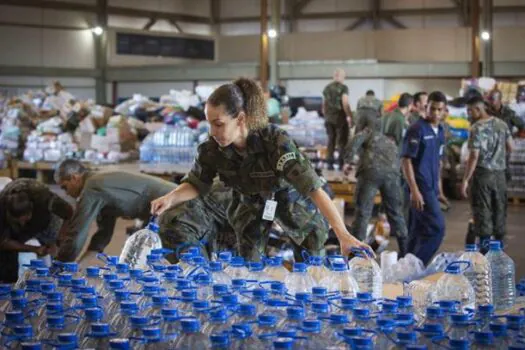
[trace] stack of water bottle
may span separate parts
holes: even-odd
[[[166,125],[159,130],[147,136],[140,147],[140,161],[145,163],[181,164],[189,164],[193,162],[197,151],[197,144],[199,135],[196,131],[184,126],[176,126]]]
[[[435,298],[425,306],[425,313],[420,317],[416,316],[411,296],[401,296],[394,300],[383,299],[381,271],[376,262],[361,252],[348,262],[341,256],[319,257],[309,256],[304,263],[294,263],[291,273],[284,267],[281,257],[266,258],[263,262],[248,262],[227,252],[221,252],[213,262],[205,259],[197,248],[190,248],[181,254],[179,264],[172,265],[163,257],[164,249],[152,249],[147,256],[147,268],[132,268],[115,257],[105,257],[103,267],[89,267],[82,271],[76,263],[57,263],[49,269],[39,260],[33,260],[25,274],[14,286],[0,285],[0,311],[4,316],[0,348],[15,349],[251,349],[432,349],[440,348],[467,349],[472,345],[477,349],[523,348],[521,342],[525,333],[525,317],[521,314],[495,318],[494,311],[512,306],[514,286],[502,284],[513,271],[510,260],[502,251],[499,242],[491,242],[491,250],[486,258],[470,246],[460,262],[451,263],[435,287]]]

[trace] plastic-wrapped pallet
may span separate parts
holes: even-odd
[[[514,139],[514,148],[511,154],[509,162],[510,171],[512,176],[511,180],[508,184],[507,189],[509,197],[525,198],[525,139]]]

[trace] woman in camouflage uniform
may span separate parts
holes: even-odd
[[[168,194],[152,202],[152,213],[159,214],[165,210],[209,192],[217,174],[228,187],[233,189],[232,200],[228,207],[228,218],[238,238],[240,254],[248,259],[257,260],[265,254],[271,223],[276,221],[297,247],[308,250],[311,254],[324,255],[324,244],[328,235],[328,224],[333,228],[339,240],[343,254],[347,254],[352,247],[370,248],[352,236],[347,230],[335,206],[322,188],[323,182],[286,132],[268,123],[262,89],[253,81],[248,79],[239,79],[233,83],[222,85],[209,97],[206,107],[206,116],[211,126],[211,138],[199,146],[198,155],[192,169],[184,179],[183,184]]]

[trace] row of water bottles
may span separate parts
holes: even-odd
[[[140,158],[141,162],[146,163],[185,164],[190,164],[196,156],[198,136],[197,132],[187,127],[166,125],[159,130],[147,136],[140,147]]]

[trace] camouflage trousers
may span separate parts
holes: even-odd
[[[327,156],[326,160],[329,165],[334,165],[334,154],[336,147],[339,153],[338,161],[340,166],[344,165],[343,164],[345,148],[348,142],[349,134],[349,126],[346,120],[345,116],[341,121],[337,123],[325,122],[325,126],[328,138],[327,152]]]
[[[367,228],[372,215],[374,204],[374,198],[379,190],[382,199],[382,205],[393,233],[397,237],[401,256],[406,252],[407,238],[407,227],[403,211],[403,195],[401,187],[400,174],[396,172],[380,172],[373,170],[365,170],[358,173],[356,190],[354,196],[354,200],[356,208],[354,221],[352,225],[352,234],[360,240],[366,239]]]
[[[473,175],[471,189],[471,204],[474,222],[474,230],[481,239],[492,236],[499,241],[505,236],[506,228],[507,204],[507,184],[505,171],[497,171],[477,168]]]
[[[292,188],[275,193],[275,199],[278,203],[274,222],[281,226],[284,232],[294,243],[296,259],[300,258],[302,249],[313,255],[324,255],[324,244],[328,237],[328,224],[310,198],[302,196]],[[266,253],[270,229],[273,223],[262,219],[266,200],[259,195],[249,196],[234,192],[232,202],[228,210],[229,221],[237,235],[240,255],[247,259],[258,262]]]

